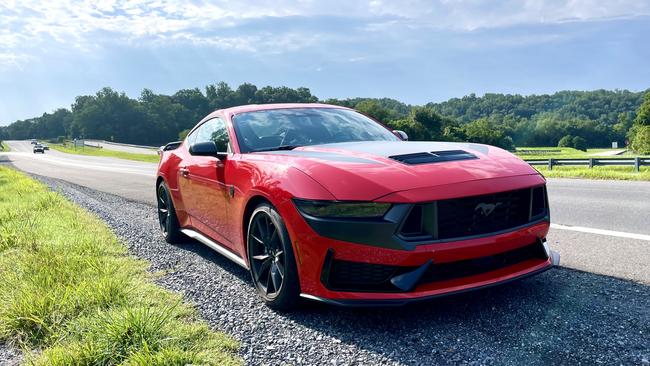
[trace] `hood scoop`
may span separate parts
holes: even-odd
[[[461,160],[478,159],[477,155],[461,150],[449,150],[445,151],[423,152],[389,156],[389,158],[395,160],[404,164],[413,165],[455,161]]]

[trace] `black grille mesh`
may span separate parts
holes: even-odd
[[[545,186],[516,190],[485,195],[443,200],[431,203],[419,204],[414,207],[401,228],[400,235],[408,241],[410,237],[414,240],[431,239],[442,240],[494,233],[518,227],[541,218],[547,213]]]
[[[353,289],[357,288],[366,290],[374,288],[378,289],[383,288],[387,285],[390,287],[389,280],[395,273],[399,267],[395,266],[376,264],[338,260],[333,260],[328,281],[331,288],[338,288]]]

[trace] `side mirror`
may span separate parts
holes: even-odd
[[[225,159],[227,156],[227,151],[219,151],[214,141],[208,141],[206,142],[201,142],[190,145],[189,151],[191,155],[200,156],[212,156],[217,158],[221,160]]]
[[[393,134],[397,136],[399,138],[404,141],[408,141],[408,137],[407,133],[401,130],[392,130]]]

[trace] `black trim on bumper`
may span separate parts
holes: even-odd
[[[466,289],[448,292],[441,294],[405,299],[375,300],[347,300],[329,299],[306,294],[299,295],[303,298],[337,306],[348,307],[382,307],[401,306],[417,302],[426,301],[438,298],[460,294],[489,288],[509,283],[515,281],[524,279],[544,272],[552,268],[554,264],[549,264],[549,265],[541,269],[534,271],[512,278],[494,283],[489,284]]]
[[[431,259],[418,266],[403,266],[361,262],[336,259],[334,250],[330,248],[327,252],[321,270],[320,281],[328,290],[342,292],[393,293],[402,293],[411,291],[419,285],[467,277],[490,272],[515,265],[531,259],[546,260],[552,258],[550,249],[543,239],[538,239],[537,241],[521,247],[484,256],[443,263],[434,263]]]

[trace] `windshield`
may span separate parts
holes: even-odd
[[[235,116],[233,122],[241,152],[268,151],[273,150],[290,149],[300,146],[357,141],[400,141],[393,133],[375,121],[355,111],[335,108],[297,108],[293,109],[277,109],[243,113]]]

